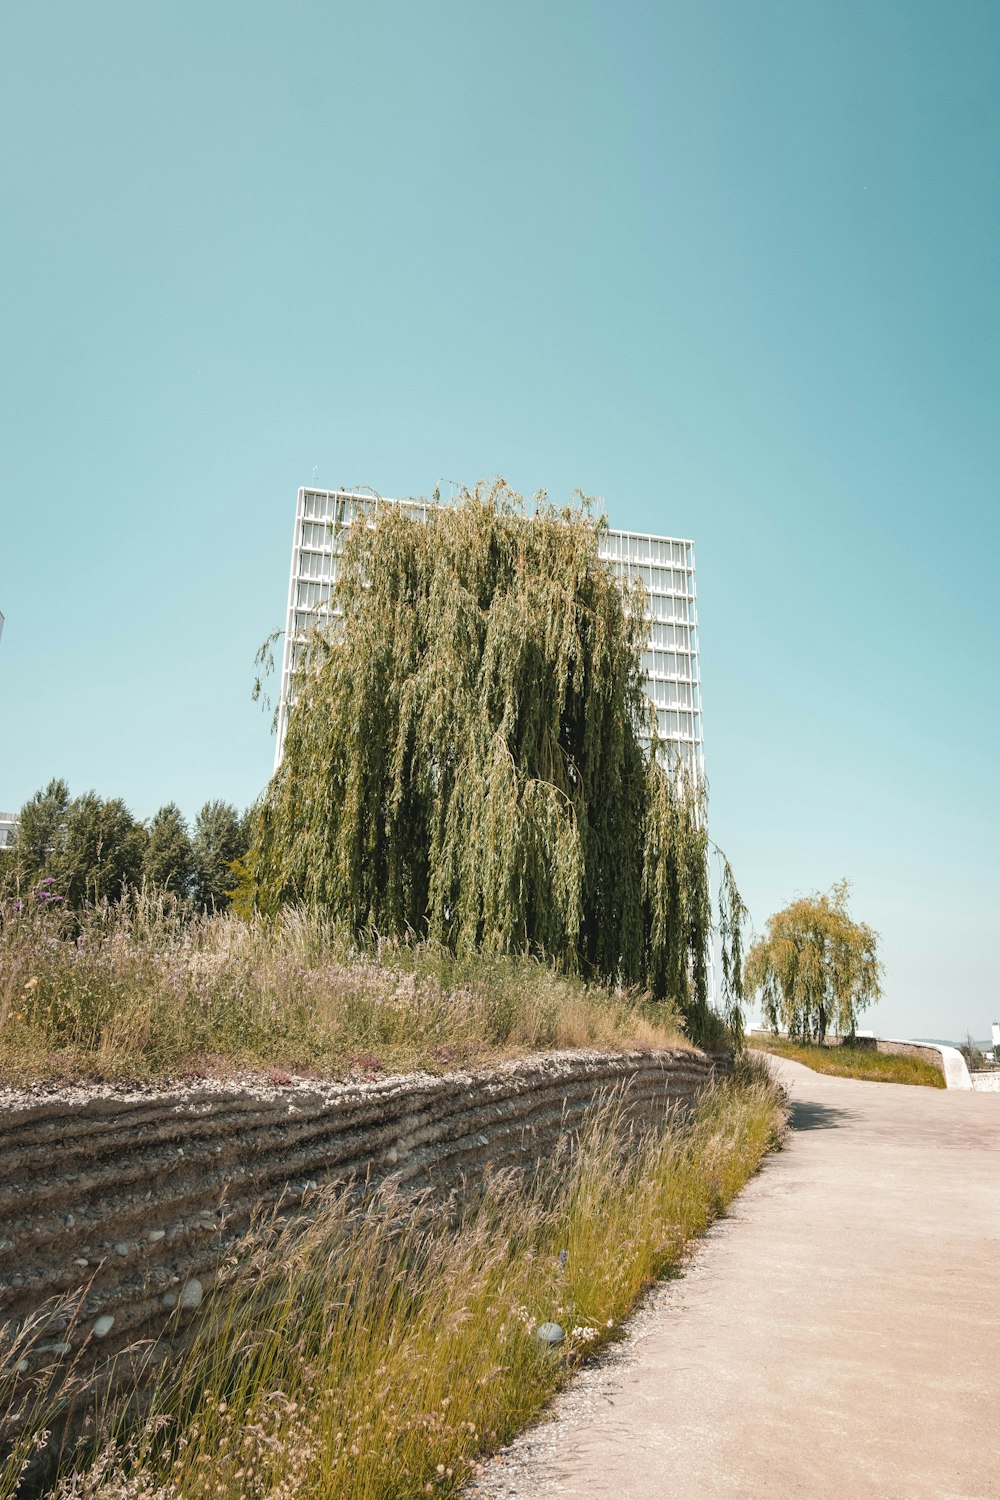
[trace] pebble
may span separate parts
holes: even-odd
[[[78,1257],[73,1260],[75,1265],[82,1268],[86,1268],[89,1263],[87,1259],[82,1257]]]
[[[203,1286],[199,1279],[193,1278],[184,1285],[179,1298],[179,1305],[182,1309],[191,1310],[199,1306],[203,1298]]]
[[[565,1337],[565,1333],[561,1326],[554,1322],[544,1322],[535,1329],[535,1338],[544,1345],[551,1347],[563,1341]]]
[[[148,1243],[157,1243],[165,1238],[166,1231],[161,1229],[149,1230],[147,1236]]]
[[[98,1318],[93,1327],[93,1333],[95,1338],[102,1339],[109,1333],[115,1322],[115,1315],[105,1314]]]
[[[129,1252],[129,1248],[127,1244],[123,1242],[115,1242],[114,1247],[115,1253],[123,1257],[127,1256]]]

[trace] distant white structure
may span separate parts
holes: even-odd
[[[13,846],[19,821],[17,813],[0,812],[0,851]]]
[[[692,541],[618,530],[608,530],[600,537],[600,554],[620,578],[641,579],[646,588],[649,637],[642,659],[648,696],[656,707],[660,737],[677,747],[687,765],[702,775],[704,768],[694,551]],[[308,632],[324,617],[337,573],[344,528],[360,517],[373,524],[380,505],[395,505],[422,521],[434,507],[430,501],[388,500],[355,491],[300,488],[297,495],[277,726],[275,769],[280,765],[288,719]]]

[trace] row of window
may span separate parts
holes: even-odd
[[[697,704],[682,696],[663,699],[661,692],[694,695],[690,685],[658,683],[653,685],[655,694],[653,700],[657,715],[658,734],[665,740],[692,743],[701,743],[701,719]],[[292,644],[287,699],[289,708],[295,700],[295,678],[301,667],[305,647],[298,644]]]
[[[648,676],[697,680],[697,658],[690,652],[669,652],[658,650],[647,650],[642,653],[642,670]]]
[[[651,622],[676,621],[695,623],[695,602],[693,598],[651,590],[647,596],[647,617]],[[329,552],[312,551],[303,549],[299,552],[298,580],[311,580],[328,582],[333,575],[337,559]],[[673,578],[684,577],[674,573]]]
[[[656,649],[679,649],[683,652],[696,654],[693,629],[690,625],[681,623],[663,623],[650,621],[649,640],[650,647]]]
[[[313,582],[300,580],[296,583],[295,600],[296,607],[302,609],[311,609],[324,602],[329,598],[332,586],[329,581],[319,581]]]
[[[307,520],[333,521],[342,525],[349,520],[347,509],[354,510],[354,502],[348,501],[342,496],[312,492],[307,492],[304,497],[303,513]]]
[[[696,621],[696,608],[694,600],[668,595],[650,594],[647,599],[646,617],[650,622],[661,621],[682,621],[692,626]]]
[[[658,708],[682,708],[696,710],[700,709],[699,690],[697,684],[647,679],[645,686],[647,694]]]
[[[605,558],[635,563],[674,564],[689,568],[694,565],[692,543],[683,540],[661,539],[610,530],[601,534],[599,545],[601,555]],[[357,496],[342,492],[329,492],[306,490],[303,497],[303,515],[307,520],[332,521],[347,524],[358,515],[371,515],[380,503],[375,497]],[[388,500],[388,504],[397,504],[423,519],[431,508],[428,502]]]
[[[599,543],[600,554],[605,558],[642,563],[692,565],[692,549],[690,544],[684,541],[666,540],[640,536],[632,536],[616,531],[609,531],[601,536]]]
[[[671,741],[696,744],[701,742],[701,717],[696,705],[692,710],[681,706],[673,706],[658,699],[653,701],[657,711],[658,732],[661,738]],[[293,643],[288,684],[287,701],[289,708],[295,701],[295,676],[301,668],[304,648]],[[655,684],[656,688],[666,688],[676,691],[684,686],[679,684]]]
[[[618,576],[643,583],[650,594],[669,593],[684,595],[694,595],[694,574],[689,572],[647,565],[630,564],[609,560],[613,570]]]
[[[306,578],[329,581],[331,577],[334,565],[330,552],[320,552],[301,550],[299,556],[298,579]]]
[[[647,651],[642,654],[641,665],[646,678],[646,690],[658,705],[666,707],[681,706],[695,708],[699,706],[695,696],[697,688],[696,660],[689,655]],[[293,640],[304,639],[324,615],[321,607],[329,594],[329,589],[321,585],[299,585],[300,592],[305,589],[324,590],[322,596],[308,601],[299,600],[300,607],[293,612],[291,625]]]
[[[304,521],[301,525],[299,542],[302,547],[329,550],[338,539],[335,525],[328,521]]]
[[[700,708],[699,695],[700,688],[698,682],[684,682],[664,676],[646,676],[646,688],[654,703],[660,703],[661,708]]]
[[[700,714],[660,709],[657,713],[658,730],[661,737],[671,740],[701,741]]]
[[[291,626],[293,639],[301,639],[308,635],[316,626],[329,618],[329,612],[314,610],[298,611],[293,613]]]
[[[643,670],[648,674],[668,677],[695,678],[696,660],[691,638],[692,633],[689,625],[654,621],[650,625],[650,648],[643,653]],[[323,570],[318,570],[314,577],[299,577],[295,585],[294,605],[297,610],[312,610],[326,602],[331,593],[330,566]],[[663,647],[680,647],[680,651],[663,649]],[[321,559],[328,564],[330,559]]]

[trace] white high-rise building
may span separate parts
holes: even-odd
[[[600,554],[619,577],[641,578],[646,590],[649,637],[642,659],[648,696],[656,707],[660,737],[677,748],[685,764],[700,775],[704,770],[694,553],[692,541],[610,529],[600,536]],[[297,497],[278,714],[275,768],[280,764],[289,710],[294,698],[306,635],[323,617],[337,573],[343,528],[359,517],[372,520],[380,504],[400,505],[418,519],[425,519],[432,502],[405,500],[386,500],[358,492],[301,488]]]

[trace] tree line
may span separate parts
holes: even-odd
[[[54,898],[77,910],[88,903],[117,902],[134,890],[143,887],[170,895],[203,911],[224,910],[237,879],[231,866],[245,854],[248,841],[248,817],[223,800],[206,801],[190,827],[175,803],[163,805],[147,822],[138,821],[121,798],[102,798],[92,790],[72,798],[66,781],[56,777],[22,806],[14,844],[3,856],[3,880],[25,891],[46,884]]]

